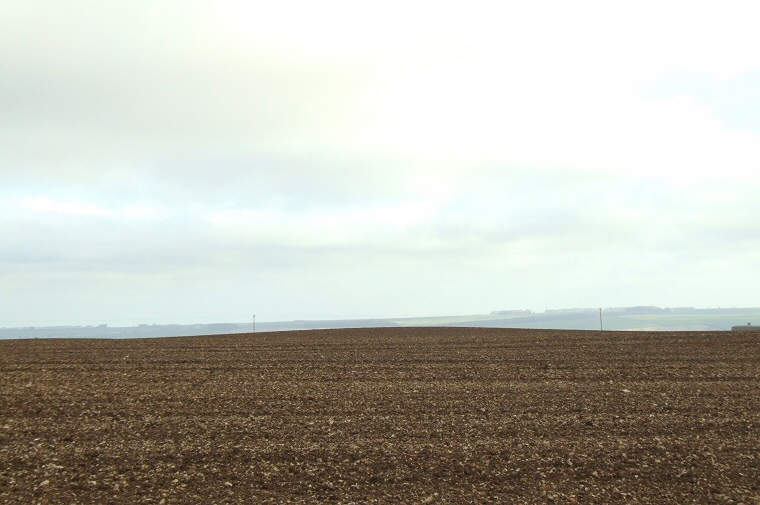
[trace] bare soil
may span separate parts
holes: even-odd
[[[450,328],[332,330],[132,340],[0,340],[0,503],[600,503],[715,503],[760,505],[760,333],[724,332],[632,333]]]

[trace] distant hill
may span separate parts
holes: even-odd
[[[598,308],[575,308],[532,312],[528,310],[496,310],[489,314],[471,315],[370,319],[328,320],[302,320],[256,323],[256,332],[337,328],[351,328],[409,326],[437,326],[591,330],[600,330],[600,316]],[[697,309],[689,307],[665,308],[649,306],[602,308],[602,324],[604,330],[673,331],[727,331],[736,325],[760,324],[760,308],[723,308]],[[143,324],[131,327],[91,326],[75,326],[0,328],[0,339],[55,338],[146,338],[234,333],[251,333],[252,322],[181,325],[151,325]]]
[[[480,319],[475,317],[471,320],[444,324],[450,326],[501,327],[558,329],[599,330],[602,325],[604,330],[675,331],[727,331],[737,324],[746,324],[753,321],[760,322],[760,308],[733,308],[697,309],[689,307],[675,308],[664,308],[648,306],[610,308],[602,309],[600,325],[600,314],[598,308],[576,309],[563,309],[506,318],[489,317]]]

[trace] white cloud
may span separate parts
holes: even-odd
[[[59,214],[89,217],[113,217],[142,218],[151,216],[154,212],[153,207],[145,204],[136,204],[130,205],[120,208],[108,208],[85,202],[61,202],[45,197],[37,197],[39,198],[25,199],[19,203],[19,208],[35,212]]]
[[[176,312],[203,305],[201,293],[185,306],[181,300],[193,286],[214,291],[221,305],[243,294],[269,306],[273,314],[297,291],[301,313],[365,313],[374,305],[390,312],[427,312],[491,310],[501,297],[518,307],[541,308],[552,290],[564,305],[647,303],[700,305],[741,275],[756,257],[760,212],[754,197],[760,187],[760,133],[754,128],[736,128],[736,112],[749,109],[726,101],[759,70],[760,44],[752,3],[730,2],[715,6],[678,2],[650,2],[622,5],[608,2],[440,5],[427,3],[285,2],[29,2],[0,2],[0,167],[0,234],[4,237],[0,268],[8,294],[24,283],[43,291],[46,275],[60,279],[58,295],[98,288],[102,295],[122,281],[130,294],[159,289]],[[28,290],[22,310],[35,313],[34,292]],[[744,292],[729,304],[756,304],[750,293]],[[659,84],[680,79],[673,92],[658,92]],[[238,278],[265,280],[266,288],[251,287]],[[83,296],[90,311],[97,312],[97,298]]]

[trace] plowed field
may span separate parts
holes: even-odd
[[[760,333],[631,333],[449,328],[333,330],[135,340],[0,340],[0,503],[532,503],[726,503],[760,505]]]

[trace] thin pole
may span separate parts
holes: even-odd
[[[602,308],[600,308],[599,311],[600,329],[600,331],[603,331],[602,311]]]
[[[256,331],[255,320],[256,315],[254,313],[253,318],[253,333],[257,332]]]

